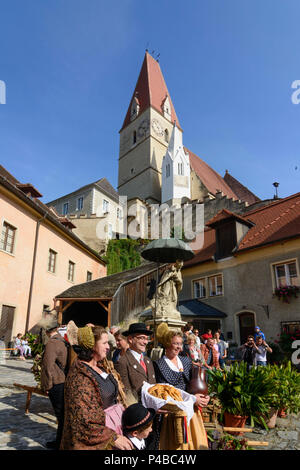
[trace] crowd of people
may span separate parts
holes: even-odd
[[[58,333],[58,326],[55,322],[47,327],[48,341],[44,349],[41,377],[42,389],[47,392],[57,418],[58,425],[55,441],[46,443],[47,448],[66,450],[107,449],[129,450],[134,449],[160,449],[164,450],[193,449],[208,449],[208,444],[200,409],[208,404],[209,396],[201,394],[193,396],[195,412],[187,427],[185,441],[177,442],[170,434],[170,428],[174,425],[171,414],[162,409],[155,410],[142,405],[142,388],[144,383],[152,385],[160,383],[172,385],[178,389],[186,391],[191,378],[192,365],[198,364],[198,358],[192,359],[190,354],[182,354],[186,336],[184,332],[167,330],[160,338],[164,353],[159,360],[153,362],[147,354],[154,333],[144,323],[132,323],[126,331],[112,327],[108,330],[100,326],[88,325],[82,328],[75,328],[75,333],[70,328],[65,338]]]
[[[225,340],[223,334],[220,329],[217,330],[213,333],[211,329],[206,330],[202,335],[199,334],[199,330],[194,328],[192,323],[187,323],[183,329],[184,340],[183,349],[181,354],[189,356],[192,359],[193,363],[200,364],[208,370],[213,368],[220,369],[225,369],[225,359],[227,358],[228,344]]]
[[[143,323],[133,323],[124,331],[116,327],[106,328],[89,324],[79,329],[72,321],[65,337],[61,336],[58,331],[58,325],[56,321],[47,328],[48,339],[43,356],[41,379],[42,388],[48,394],[57,418],[58,426],[55,441],[46,443],[48,448],[67,450],[108,450],[115,449],[124,450],[139,449],[184,450],[207,449],[208,445],[206,434],[202,419],[201,409],[209,403],[209,394],[193,393],[194,413],[186,429],[186,438],[181,442],[176,441],[174,429],[174,415],[163,409],[154,410],[143,405],[142,390],[144,384],[169,384],[184,392],[189,390],[193,370],[201,367],[208,371],[214,368],[224,369],[229,346],[220,330],[213,332],[209,329],[202,335],[189,322],[182,330],[170,330],[166,324],[159,325],[156,332],[156,338],[163,352],[158,360],[152,361],[150,358],[154,335],[150,328]],[[249,366],[266,364],[266,352],[271,350],[258,330],[254,341],[254,334],[241,348],[242,358]]]

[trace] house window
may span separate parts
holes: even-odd
[[[183,163],[181,162],[179,163],[178,164],[178,175],[184,175]]]
[[[297,272],[297,268],[296,261],[292,261],[282,264],[278,264],[274,266],[276,283],[276,287],[299,285],[299,277]]]
[[[137,134],[135,130],[133,133],[133,143],[134,145],[137,141]]]
[[[74,281],[74,277],[75,263],[71,261],[69,261],[68,272],[68,280],[73,282]]]
[[[9,253],[13,253],[14,249],[16,228],[5,222],[4,221],[1,236],[0,245],[0,249],[5,251]]]
[[[281,322],[281,333],[285,333],[294,334],[300,332],[300,321],[288,321],[286,322]]]
[[[103,213],[105,213],[109,212],[109,202],[107,200],[103,199]]]
[[[108,238],[111,239],[112,239],[113,235],[112,224],[108,224]]]
[[[63,215],[64,215],[68,214],[69,208],[69,203],[67,202],[68,203],[64,203],[63,206]]]
[[[223,282],[222,275],[215,275],[217,276],[213,276],[209,277],[209,295],[212,296],[216,296],[223,295]]]
[[[168,129],[165,129],[164,134],[164,138],[166,143],[170,142],[169,141],[169,134]]]
[[[82,210],[83,208],[83,197],[81,197],[77,199],[77,210]]]
[[[48,264],[48,271],[54,273],[55,273],[56,267],[56,260],[57,254],[54,250],[50,249],[49,251]]]
[[[199,279],[193,282],[194,297],[197,298],[205,298],[206,296],[206,279],[204,278],[200,279]]]
[[[92,280],[92,273],[88,271],[87,272],[87,280],[86,278],[87,282]]]

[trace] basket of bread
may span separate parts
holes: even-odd
[[[165,410],[171,413],[175,413],[180,410],[185,412],[189,423],[194,413],[194,405],[196,398],[192,395],[182,390],[176,388],[168,384],[155,384],[155,385],[144,382],[141,393],[142,404],[148,408],[153,408],[157,411],[159,409]]]

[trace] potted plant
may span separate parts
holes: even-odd
[[[246,363],[242,362],[233,364],[227,371],[215,370],[209,372],[209,390],[210,394],[217,396],[221,404],[225,422],[225,426],[236,427],[244,427],[247,418],[251,419],[249,424],[253,427],[255,423],[261,424],[268,430],[264,417],[267,416],[270,409],[270,395],[274,392],[275,380],[264,372],[265,367],[253,367],[248,373]]]
[[[265,368],[265,372],[275,384],[274,392],[270,396],[270,407],[278,411],[284,410],[287,413],[299,413],[300,409],[300,375],[292,366],[290,361],[286,364],[269,366]]]
[[[274,293],[274,294],[278,299],[278,300],[282,299],[283,302],[288,303],[289,303],[292,296],[296,298],[298,297],[297,294],[299,293],[299,289],[300,290],[298,286],[286,285],[287,286],[276,287]]]

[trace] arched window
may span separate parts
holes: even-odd
[[[164,138],[166,143],[167,142],[168,144],[169,140],[169,134],[168,129],[165,129],[164,134]]]
[[[178,164],[178,175],[184,175],[184,169],[183,164],[184,163],[180,162]]]

